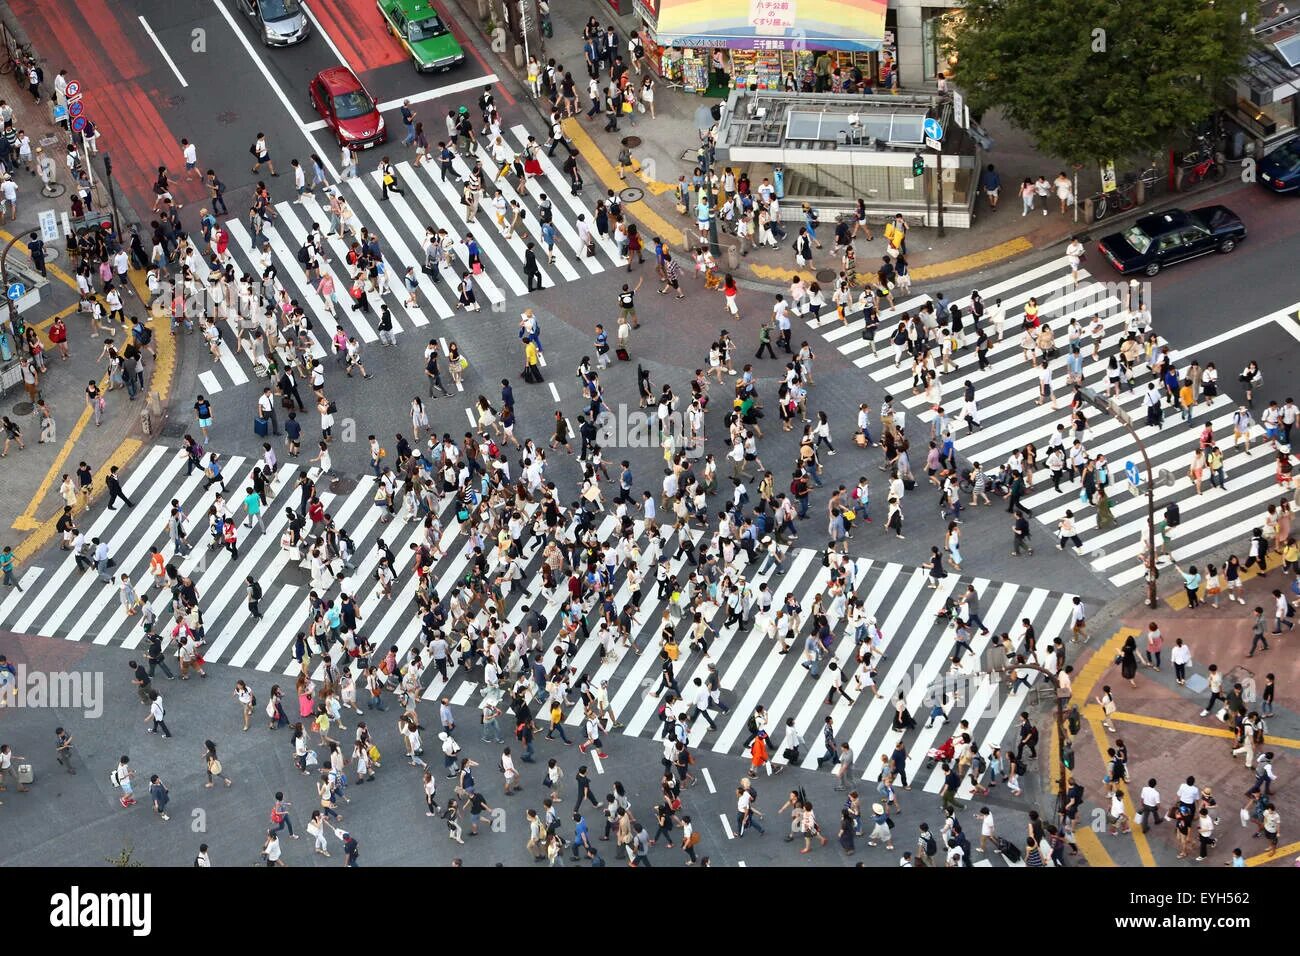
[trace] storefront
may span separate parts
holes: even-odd
[[[1259,46],[1248,54],[1245,71],[1234,83],[1228,108],[1228,116],[1267,152],[1296,135],[1300,116],[1300,13],[1284,12],[1256,27],[1255,34]]]
[[[635,0],[634,8],[643,25],[641,32],[649,58],[662,78],[688,91],[723,96],[731,89],[767,90],[796,89],[823,92],[837,87],[855,92],[888,89],[894,74],[894,51],[885,44],[886,0]]]

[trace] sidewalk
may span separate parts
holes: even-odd
[[[1241,847],[1249,865],[1293,865],[1300,848],[1295,821],[1300,817],[1300,794],[1291,784],[1293,759],[1300,750],[1300,701],[1295,690],[1300,682],[1300,661],[1294,652],[1295,636],[1270,637],[1271,649],[1246,660],[1251,641],[1250,608],[1263,603],[1273,586],[1269,580],[1247,584],[1246,603],[1173,614],[1163,608],[1155,618],[1165,639],[1162,671],[1139,668],[1136,690],[1123,679],[1114,660],[1129,633],[1134,635],[1142,651],[1150,615],[1140,607],[1122,620],[1123,628],[1075,662],[1074,698],[1086,722],[1074,740],[1075,774],[1087,791],[1078,829],[1098,820],[1109,803],[1102,780],[1107,771],[1106,749],[1122,738],[1129,752],[1129,782],[1124,788],[1130,821],[1134,818],[1141,790],[1149,778],[1156,778],[1165,811],[1187,775],[1195,775],[1198,787],[1211,786],[1219,809],[1218,843],[1204,863],[1193,862],[1198,844],[1194,833],[1189,858],[1179,861],[1174,825],[1161,823],[1144,836],[1136,825],[1131,835],[1096,834],[1096,842],[1117,866],[1220,866],[1230,861],[1233,848]],[[1262,690],[1265,673],[1276,674],[1276,714],[1267,720],[1266,749],[1275,753],[1273,798],[1283,821],[1278,854],[1270,857],[1266,841],[1253,837],[1255,822],[1243,829],[1238,816],[1255,775],[1244,767],[1243,756],[1231,757],[1232,731],[1213,716],[1199,717],[1206,702],[1205,674],[1212,662],[1225,674],[1225,686],[1252,678]],[[1178,636],[1190,646],[1194,655],[1186,686],[1177,686],[1168,657]],[[1119,709],[1112,717],[1118,732],[1109,734],[1102,726],[1101,710],[1095,699],[1109,684]],[[1247,709],[1258,710],[1260,703],[1247,695]]]
[[[538,60],[553,59],[576,77],[582,114],[566,123],[566,129],[585,160],[607,189],[638,185],[646,194],[643,201],[626,206],[651,231],[678,245],[695,230],[693,214],[679,215],[671,192],[680,174],[692,174],[700,130],[712,123],[708,110],[718,101],[668,88],[662,80],[655,86],[655,119],[647,113],[620,117],[619,132],[604,132],[604,112],[589,120],[585,117],[587,76],[582,48],[582,28],[590,15],[604,25],[615,24],[623,41],[640,25],[637,16],[617,17],[608,5],[591,0],[552,5],[553,35]],[[1040,155],[1024,132],[1013,128],[994,111],[984,116],[981,124],[996,146],[983,160],[996,165],[1002,181],[1000,208],[992,212],[982,196],[977,200],[975,227],[968,229],[949,229],[941,240],[933,228],[913,227],[908,235],[908,260],[913,278],[923,281],[971,274],[1037,250],[1065,244],[1072,235],[1091,230],[1113,231],[1123,220],[1119,216],[1095,226],[1074,218],[1074,210],[1063,216],[1053,194],[1047,212],[1022,216],[1017,190],[1020,180],[1045,175],[1050,181],[1062,170],[1073,176],[1072,168],[1063,160]],[[774,250],[753,250],[745,259],[747,277],[785,285],[796,272],[787,246]],[[632,151],[639,182],[619,182],[613,165],[624,137],[635,136],[641,141]],[[878,229],[876,241],[858,247],[860,269],[871,269],[886,250]],[[1131,217],[1187,201],[1187,197],[1162,191]],[[1080,170],[1079,194],[1086,198],[1098,190],[1096,171]],[[745,168],[754,183],[771,176],[771,166],[758,164]],[[460,0],[468,18],[479,24],[470,0]],[[821,268],[839,270],[839,260],[827,258]],[[503,66],[513,70],[513,61],[503,56]],[[732,245],[729,236],[721,244]]]
[[[80,461],[88,462],[95,476],[95,498],[103,493],[103,480],[113,464],[125,468],[143,445],[139,415],[151,391],[159,391],[165,408],[175,365],[175,351],[169,335],[154,335],[157,360],[145,352],[146,389],[130,402],[124,389],[103,392],[108,406],[98,427],[84,397],[87,381],[96,380],[103,391],[108,386],[105,364],[99,360],[106,335],[90,333],[89,315],[77,311],[79,295],[64,241],[47,243],[48,284],[42,291],[42,302],[21,318],[39,334],[49,369],[40,382],[41,397],[51,406],[57,426],[54,443],[38,444],[39,418],[20,385],[4,395],[5,413],[21,427],[27,450],[11,447],[2,469],[10,493],[0,497],[0,543],[13,545],[19,567],[19,581],[28,570],[24,565],[55,537],[55,524],[63,508],[58,489],[64,474],[74,474]],[[19,217],[0,228],[0,244],[18,235],[10,260],[30,264],[25,240],[37,226],[40,211],[51,209],[58,215],[68,210],[72,191],[55,198],[43,197],[36,176],[19,169],[14,174],[19,190]],[[28,132],[34,144],[61,152],[64,140],[49,118],[47,103],[35,104],[28,95],[12,95],[0,94],[14,109],[14,126]],[[63,362],[48,337],[48,329],[56,317],[63,318],[68,328],[69,359]],[[124,295],[124,310],[128,316],[142,314],[137,291]],[[118,205],[123,223],[135,221],[121,198]],[[48,82],[61,66],[46,64]],[[59,155],[60,183],[69,184]],[[116,340],[120,348],[124,343],[124,330],[118,329]],[[166,325],[150,324],[156,332]]]

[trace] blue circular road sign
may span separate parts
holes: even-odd
[[[8,299],[16,301],[24,295],[26,290],[25,286],[21,283],[16,282],[9,285],[7,291],[7,295]]]
[[[923,126],[924,135],[931,139],[938,140],[942,140],[943,136],[943,129],[940,123],[936,120],[932,118],[925,118]]]

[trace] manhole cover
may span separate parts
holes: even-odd
[[[832,283],[836,280],[838,275],[836,271],[829,269],[818,270],[816,274],[817,281],[822,284],[828,284]]]
[[[330,491],[337,494],[344,494],[349,493],[355,490],[358,484],[358,479],[347,477],[337,477],[332,479],[329,484]]]
[[[186,426],[184,422],[169,422],[163,426],[159,433],[161,437],[171,437],[176,438],[183,437],[186,432]]]
[[[644,196],[644,191],[637,187],[626,187],[620,191],[619,196],[621,202],[630,203],[640,201]]]
[[[12,413],[17,416],[27,416],[33,413],[34,407],[32,402],[22,401],[15,404],[12,408]]]
[[[621,140],[622,144],[629,149],[635,149],[642,145],[642,139],[637,136],[628,136]]]

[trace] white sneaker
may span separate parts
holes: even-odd
[[[1208,710],[1203,710],[1199,713],[1201,717],[1205,717],[1209,714]]]

